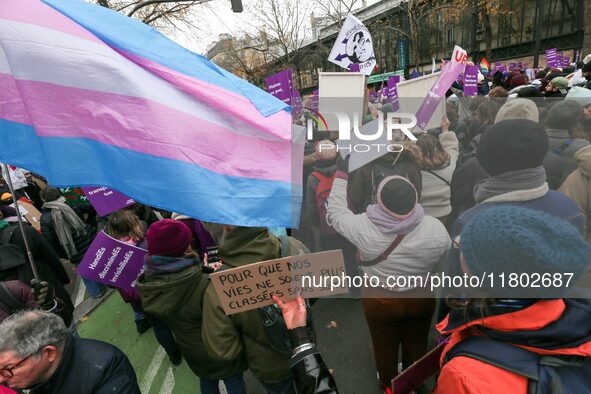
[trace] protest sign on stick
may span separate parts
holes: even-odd
[[[417,122],[417,126],[421,129],[425,131],[429,128],[428,126],[438,106],[444,101],[446,93],[453,83],[464,70],[466,64],[467,52],[458,46],[455,46],[451,61],[439,75],[439,77],[429,92],[416,114]]]
[[[148,252],[144,249],[130,245],[115,239],[106,234],[104,231],[100,231],[92,242],[79,265],[77,269],[77,273],[84,278],[118,288],[130,291],[134,290],[136,286],[135,282],[137,278],[143,271],[143,265],[144,257]]]
[[[345,273],[343,256],[341,249],[323,252],[292,256],[250,264],[236,268],[224,270],[210,274],[210,278],[226,314],[229,315],[254,309],[273,304],[272,295],[276,295],[283,300],[294,299],[299,293],[305,298],[335,295],[347,293],[349,289],[345,286],[331,289],[330,286],[311,286],[311,284],[319,284],[322,278],[341,277]],[[304,280],[304,278],[315,278],[310,280]]]
[[[376,63],[376,59],[374,53],[372,37],[368,30],[359,19],[349,13],[344,22],[341,30],[329,55],[329,61],[351,71],[358,71],[366,75],[370,75],[374,69]]]

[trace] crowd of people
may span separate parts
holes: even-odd
[[[72,317],[74,306],[64,287],[70,280],[64,264],[78,265],[99,229],[121,242],[147,249],[143,272],[137,279],[137,291],[118,290],[120,297],[132,307],[138,335],[150,329],[175,366],[184,359],[199,381],[201,393],[218,393],[221,380],[230,394],[245,394],[244,372],[249,369],[270,394],[339,392],[335,381],[316,348],[309,299],[275,300],[276,305],[227,316],[208,276],[211,272],[314,251],[343,249],[347,275],[376,277],[380,286],[352,290],[352,296],[360,298],[371,337],[380,387],[387,393],[394,378],[426,354],[434,344],[428,342],[434,318],[443,352],[435,393],[466,393],[591,392],[591,306],[589,288],[591,249],[591,55],[575,69],[539,70],[531,82],[522,70],[482,77],[478,97],[464,97],[460,80],[450,90],[440,128],[417,134],[417,141],[395,140],[405,149],[389,153],[351,172],[350,157],[318,149],[332,143],[330,133],[317,131],[306,146],[302,224],[288,236],[275,229],[214,224],[137,203],[100,218],[89,204],[72,204],[60,190],[44,183],[42,177],[14,167],[4,176],[14,180],[16,198],[36,206],[41,213],[40,232],[26,223],[22,229],[16,222],[13,196],[4,184],[0,193],[0,390],[29,389],[31,393],[139,393],[136,375],[126,355],[112,345],[78,336]],[[441,271],[459,275],[477,276],[521,271],[527,273],[572,273],[572,286],[558,286],[523,297],[500,296],[492,288],[450,289],[437,293],[423,286],[389,287],[387,278],[414,275],[422,278]],[[106,285],[84,280],[91,297],[105,297]],[[364,121],[376,118],[375,105],[383,112],[392,112],[391,104],[373,103]],[[37,280],[26,257],[30,249],[41,280]],[[217,246],[219,261],[209,263],[211,248]]]

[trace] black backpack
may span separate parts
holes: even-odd
[[[289,357],[292,355],[292,349],[284,319],[280,309],[277,305],[273,304],[258,309],[265,332],[269,340],[270,347],[274,350]],[[313,328],[312,313],[310,307],[310,303],[306,299],[307,317],[307,326],[309,335],[314,341],[315,335]],[[286,257],[290,255],[288,252],[289,248],[289,236],[279,236],[281,242],[280,257]],[[300,252],[304,252],[302,249]]]
[[[517,346],[482,336],[475,336],[463,340],[446,353],[444,363],[449,361],[456,356],[469,357],[528,378],[528,394],[591,394],[591,357],[559,355],[541,355]]]
[[[9,226],[0,231],[0,272],[10,270],[27,264],[27,259],[24,252],[18,245],[12,244],[10,242],[17,229],[17,225],[9,225]]]
[[[378,160],[373,164],[372,175],[371,203],[377,203],[377,191],[380,183],[384,179],[392,175],[396,175],[397,173],[394,167],[394,162],[385,162]]]

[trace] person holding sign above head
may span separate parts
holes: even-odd
[[[211,283],[206,291],[203,306],[203,338],[208,352],[215,358],[231,361],[244,353],[249,368],[263,385],[269,394],[296,394],[295,387],[288,363],[292,351],[278,347],[282,341],[274,341],[270,331],[275,335],[278,323],[283,324],[280,311],[273,306],[248,310],[227,316],[214,287]],[[254,263],[289,256],[309,253],[306,247],[296,239],[284,236],[280,239],[269,233],[265,227],[238,227],[225,225],[226,235],[219,249],[219,255],[226,267],[231,268],[240,267]],[[235,294],[236,303],[242,306],[256,304],[257,299],[248,295],[250,288],[245,277],[232,277],[236,284],[232,290]],[[269,290],[268,297],[272,297],[272,290]],[[263,319],[267,322],[275,322],[269,325],[264,323]]]
[[[203,271],[201,262],[191,246],[194,237],[189,227],[181,221],[166,219],[152,224],[146,234],[149,254],[145,257],[144,272],[138,279],[138,286],[143,307],[146,312],[167,323],[172,331],[186,361],[193,373],[200,378],[200,388],[202,394],[218,393],[218,381],[223,380],[229,394],[244,394],[246,391],[242,374],[247,368],[242,352],[237,352],[234,357],[223,360],[212,358],[208,353],[202,337],[202,326],[204,322],[203,300],[205,291],[209,283],[208,277]]]
[[[369,205],[365,213],[355,215],[347,206],[348,155],[346,159],[339,158],[337,162],[338,170],[328,202],[328,220],[335,230],[355,245],[359,253],[359,263],[364,274],[371,278],[376,277],[379,281],[379,287],[362,287],[363,307],[373,342],[379,382],[383,389],[387,388],[393,378],[397,375],[399,347],[402,346],[402,364],[405,369],[427,353],[427,342],[432,316],[435,310],[435,298],[429,288],[418,287],[418,281],[405,280],[411,276],[428,277],[443,259],[451,245],[451,241],[443,224],[435,218],[425,215],[422,207],[418,202],[421,195],[421,178],[414,178],[414,184],[406,177],[398,175],[388,176],[380,182],[376,192],[377,203]]]

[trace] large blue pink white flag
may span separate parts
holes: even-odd
[[[50,183],[57,186],[106,186],[119,191],[140,202],[213,222],[252,226],[297,226],[301,199],[301,171],[303,156],[303,132],[293,133],[289,107],[278,99],[171,41],[149,26],[105,8],[75,0],[1,0],[0,13],[0,160],[46,176]]]

